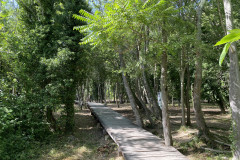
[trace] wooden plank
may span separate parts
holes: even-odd
[[[173,147],[164,145],[164,141],[158,137],[147,131],[134,124],[129,120],[118,113],[100,103],[88,103],[89,108],[94,116],[97,118],[106,131],[119,147],[119,149],[122,153],[124,159],[129,160],[186,160],[188,159],[177,150]]]

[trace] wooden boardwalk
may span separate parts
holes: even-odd
[[[151,133],[141,128],[134,124],[129,120],[118,113],[100,103],[87,103],[93,115],[99,120],[101,124],[109,135],[115,142],[118,146],[121,153],[126,160],[187,160],[187,158],[174,148],[170,147],[164,145],[164,141]]]

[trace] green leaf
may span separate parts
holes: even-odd
[[[90,19],[94,19],[94,15],[93,15],[90,13],[82,9],[78,12],[85,17],[89,18]]]
[[[228,32],[232,33],[236,33],[240,34],[240,29],[233,29]]]
[[[230,41],[229,43],[226,43],[222,52],[219,59],[219,65],[222,66],[223,61],[226,56],[227,53],[229,48],[231,45]]]
[[[73,18],[74,18],[78,20],[80,20],[84,22],[89,22],[90,19],[87,18],[76,14],[73,14]]]
[[[231,43],[240,39],[240,29],[234,29],[230,31],[230,34],[229,34],[224,37],[218,42],[214,45],[216,46],[230,42]]]

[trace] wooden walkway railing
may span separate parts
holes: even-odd
[[[141,128],[134,124],[129,120],[118,113],[100,103],[88,103],[88,106],[92,113],[99,121],[109,135],[115,142],[118,146],[121,153],[126,160],[186,160],[188,159],[177,150],[173,147],[165,146],[163,140],[149,132]]]

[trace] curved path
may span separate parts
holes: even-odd
[[[94,116],[99,120],[101,124],[109,135],[115,142],[118,146],[121,153],[126,160],[186,160],[188,159],[177,150],[173,147],[165,146],[163,140],[149,132],[141,128],[134,124],[129,120],[118,113],[100,103],[88,103],[88,106]]]

